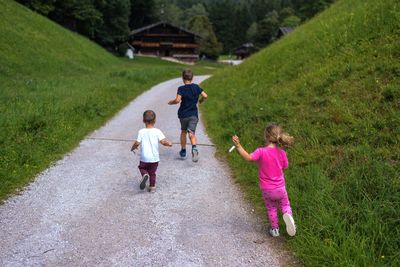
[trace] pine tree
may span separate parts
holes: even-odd
[[[110,0],[105,3],[105,5],[99,9],[103,15],[103,24],[96,29],[96,36],[95,40],[102,45],[106,47],[112,48],[116,47],[120,43],[126,41],[127,37],[129,33],[129,27],[128,27],[130,11],[130,0]]]
[[[159,11],[154,0],[131,0],[130,10],[129,27],[131,30],[139,28],[150,24],[155,22],[156,20],[157,15]]]
[[[213,59],[217,59],[219,55],[222,50],[222,45],[218,41],[211,24],[206,16],[196,16],[188,23],[188,29],[196,33],[201,36],[200,43],[200,48],[199,50],[200,56],[204,55],[208,58]]]
[[[262,47],[274,41],[275,37],[276,37],[279,26],[279,18],[278,13],[274,10],[266,15],[264,19],[259,22],[256,40],[256,44],[258,47]]]
[[[46,16],[52,11],[55,9],[54,2],[55,4],[56,0],[16,0],[20,3],[41,14]]]

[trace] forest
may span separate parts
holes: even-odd
[[[161,0],[66,0],[62,1],[52,0],[17,0],[22,4],[67,28],[85,36],[111,51],[116,53],[123,48],[130,30],[136,29],[160,21],[165,21],[197,33],[203,37],[200,52],[212,58],[216,58],[220,53],[230,54],[233,49],[244,43],[250,42],[254,44],[256,48],[262,48],[274,41],[279,27],[295,27],[328,7],[334,0],[194,0],[175,0],[171,1]]]

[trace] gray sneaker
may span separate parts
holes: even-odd
[[[199,153],[197,149],[198,148],[192,148],[192,161],[194,162],[198,162],[199,158]]]
[[[149,179],[149,174],[145,173],[147,174],[145,174],[142,176],[142,180],[140,184],[140,188],[141,190],[145,189],[147,180]]]

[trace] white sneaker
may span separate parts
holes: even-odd
[[[283,218],[286,225],[286,228],[287,232],[290,236],[294,236],[296,233],[296,228],[295,223],[293,218],[290,214],[286,213],[284,215],[283,213]]]
[[[271,228],[269,231],[270,235],[274,237],[279,237],[279,229],[277,228]]]

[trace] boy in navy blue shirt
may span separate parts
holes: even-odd
[[[198,121],[198,111],[197,104],[198,102],[202,103],[208,96],[196,83],[192,83],[193,77],[193,72],[189,69],[187,69],[182,72],[182,77],[184,85],[179,87],[177,93],[176,98],[168,102],[169,105],[172,105],[180,103],[180,106],[178,110],[178,118],[180,119],[181,127],[181,133],[180,138],[181,146],[181,150],[179,153],[182,159],[186,157],[186,138],[189,134],[189,138],[192,145],[192,161],[197,163],[199,153],[196,145],[197,141],[195,134],[196,128]],[[201,97],[199,101],[199,96]]]

